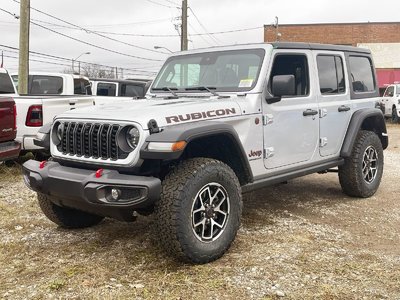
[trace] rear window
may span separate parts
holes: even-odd
[[[33,95],[56,94],[61,94],[63,91],[63,79],[60,77],[55,76],[51,76],[33,75],[29,81],[29,87],[28,85],[29,94]]]
[[[15,93],[14,87],[12,82],[8,74],[4,73],[0,73],[0,94],[11,94]]]
[[[74,80],[74,94],[77,95],[92,95],[92,92],[90,83],[88,80],[81,78],[77,78],[75,79]]]
[[[97,85],[97,91],[96,95],[101,96],[116,96],[116,84],[112,83],[105,83],[99,82]]]
[[[353,91],[356,93],[371,92],[375,91],[376,86],[374,77],[373,72],[373,68],[371,60],[367,57],[359,56],[350,56],[349,59],[350,68]]]
[[[121,96],[132,97],[143,97],[145,93],[144,88],[143,86],[128,84],[121,84]]]

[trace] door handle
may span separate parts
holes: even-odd
[[[341,105],[342,106],[338,107],[338,112],[345,112],[350,110],[351,108],[349,106]]]
[[[313,116],[318,114],[318,111],[316,110],[308,109],[304,111],[303,112],[303,116]]]

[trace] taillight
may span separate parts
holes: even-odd
[[[26,122],[26,126],[33,127],[39,127],[43,126],[43,120],[42,109],[42,105],[32,105],[31,107],[30,105],[27,115]]]
[[[13,108],[14,120],[14,130],[17,130],[17,113],[16,106],[15,103]]]

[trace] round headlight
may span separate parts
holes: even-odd
[[[133,149],[134,149],[138,146],[140,135],[140,134],[139,130],[135,127],[131,127],[127,132],[127,137],[126,135],[128,145]]]
[[[63,128],[63,124],[58,122],[57,122],[53,128],[52,133],[52,139],[54,144],[58,146],[59,145],[60,145],[62,138]]]

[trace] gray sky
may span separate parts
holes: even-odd
[[[189,13],[189,48],[200,48],[218,45],[226,45],[240,43],[263,42],[263,28],[248,31],[213,35],[194,35],[209,32],[217,32],[248,28],[261,27],[265,24],[272,24],[278,15],[280,24],[350,22],[387,22],[400,21],[400,1],[386,0],[368,2],[364,0],[347,1],[341,0],[306,0],[302,1],[276,0],[230,0],[188,0],[190,8]],[[89,30],[106,32],[151,35],[176,35],[171,37],[154,37],[124,36],[103,34],[113,39],[153,50],[153,46],[162,46],[174,51],[180,50],[180,39],[174,25],[179,23],[180,11],[175,7],[180,5],[180,0],[116,0],[112,1],[78,0],[61,1],[49,0],[31,0],[32,7]],[[80,60],[89,62],[153,72],[157,71],[166,55],[161,53],[140,49],[101,37],[93,33],[88,33],[82,30],[52,25],[71,26],[32,10],[31,15],[32,21],[51,29],[98,46],[130,55],[143,57],[151,60],[143,60],[108,52],[61,36],[32,24],[30,45],[32,51],[73,59],[86,51],[92,54],[82,56]],[[0,44],[18,48],[19,22],[5,12],[0,11]],[[31,62],[30,66],[32,71],[62,71],[66,66],[35,62]],[[0,0],[1,8],[19,15],[19,4],[11,0]],[[11,71],[17,71],[17,59],[5,57],[5,67]],[[69,61],[52,60],[53,63],[71,65]],[[31,56],[31,59],[49,61],[48,58]],[[4,56],[17,56],[17,53],[4,52]],[[200,25],[195,16],[201,21]]]

